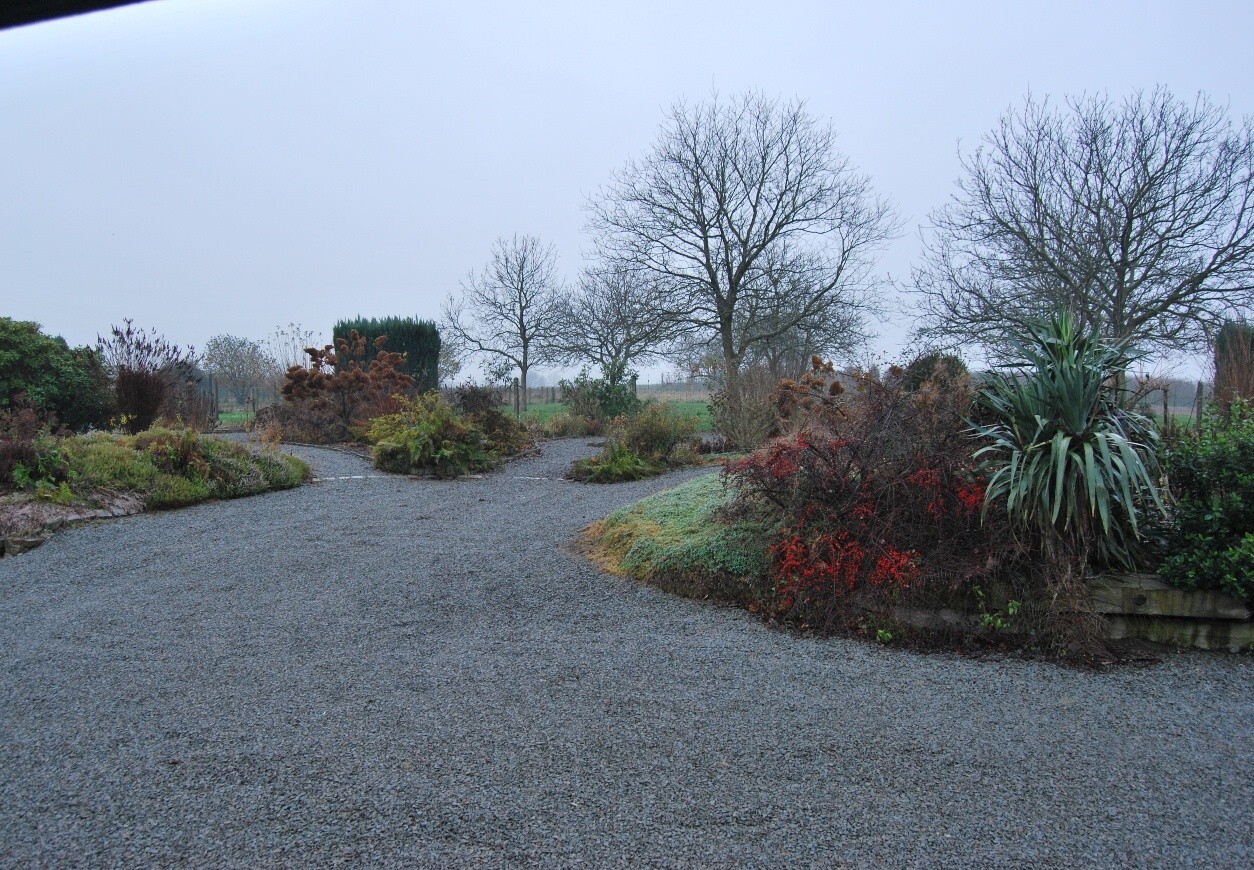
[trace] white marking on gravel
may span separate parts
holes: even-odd
[[[312,482],[325,482],[339,480],[353,480],[382,479],[388,476],[385,475],[350,475],[346,476],[337,476],[312,478]]]

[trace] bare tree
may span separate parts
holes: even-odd
[[[279,365],[265,350],[259,342],[242,337],[223,334],[213,337],[206,343],[203,360],[205,370],[231,392],[237,403],[242,405],[247,401],[251,391],[265,388],[272,384]]]
[[[762,368],[773,385],[784,378],[796,378],[811,368],[811,358],[816,355],[831,360],[847,360],[865,348],[868,338],[863,307],[835,306],[809,319],[798,319],[790,309],[791,300],[804,300],[810,296],[806,288],[798,288],[792,293],[781,293],[774,300],[783,309],[775,311],[761,307],[753,314],[759,323],[787,321],[794,325],[770,339],[749,344],[741,366]],[[721,358],[719,336],[704,333],[673,345],[671,356],[682,368],[690,368],[697,359],[717,360]],[[722,372],[722,364],[715,366]],[[698,363],[696,368],[706,368]]]
[[[811,358],[817,355],[828,360],[848,360],[865,347],[868,339],[863,318],[855,311],[842,311],[836,310],[826,315],[797,323],[793,328],[771,340],[753,346],[746,359],[751,364],[762,364],[776,382],[784,378],[798,378],[811,367]]]
[[[314,332],[295,322],[291,322],[285,326],[278,326],[265,341],[263,346],[267,355],[275,361],[276,367],[270,386],[275,393],[281,389],[286,372],[293,367],[303,367],[309,358],[307,349],[320,347],[321,342],[316,339]]]
[[[659,357],[680,330],[680,325],[666,315],[665,289],[650,275],[638,275],[618,264],[584,269],[575,289],[562,301],[560,326],[556,338],[556,348],[563,362],[588,361],[599,366],[609,383],[618,383],[626,374],[631,364]]]
[[[441,342],[438,360],[438,382],[443,385],[451,385],[461,371],[467,355],[467,351],[463,342],[453,335],[446,332],[441,337]]]
[[[1009,111],[963,165],[965,174],[951,203],[931,215],[932,228],[925,241],[925,264],[912,275],[923,305],[922,334],[945,341],[977,341],[995,352],[1035,319],[1058,307],[1069,308],[1082,326],[1099,328],[1107,337],[1173,349],[1200,347],[1228,310],[1254,303],[1254,141],[1249,120],[1234,129],[1225,111],[1201,96],[1189,104],[1160,89],[1150,94],[1138,93],[1116,104],[1104,96],[1068,100],[1062,111],[1028,97],[1021,111]]]
[[[511,239],[497,239],[487,265],[481,273],[471,272],[462,286],[462,296],[449,295],[443,306],[443,329],[455,340],[472,352],[518,369],[525,410],[528,373],[531,367],[552,358],[554,340],[561,321],[559,284],[556,275],[556,253],[552,245],[543,245],[537,237],[515,234]]]
[[[872,286],[868,280],[873,253],[897,231],[890,206],[873,196],[868,178],[853,171],[848,160],[835,151],[833,130],[809,117],[802,103],[783,103],[750,93],[725,103],[716,98],[695,107],[680,102],[672,110],[651,153],[626,165],[590,205],[591,223],[604,257],[650,276],[668,291],[662,313],[695,332],[716,338],[726,370],[728,393],[737,397],[739,368],[750,350],[840,306],[851,311],[865,303]]]

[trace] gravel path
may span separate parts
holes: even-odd
[[[1249,657],[1174,653],[1159,667],[1090,674],[1037,663],[924,656],[847,641],[798,639],[762,626],[744,613],[673,598],[597,571],[562,550],[581,526],[678,478],[609,487],[584,486],[557,479],[583,442],[565,440],[481,480],[442,482],[379,476],[359,457],[300,447],[324,482],[290,491],[78,528],[21,557],[0,561],[0,863],[6,866],[481,866],[522,865],[1250,867],[1254,862],[1254,664]]]

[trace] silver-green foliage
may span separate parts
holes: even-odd
[[[1138,514],[1151,505],[1161,512],[1162,505],[1157,489],[1156,430],[1149,418],[1120,406],[1118,385],[1131,362],[1137,358],[1124,343],[1111,343],[1093,332],[1080,331],[1072,314],[1062,312],[1035,324],[1016,346],[1019,362],[1006,374],[991,374],[977,396],[977,405],[993,423],[972,426],[972,433],[989,441],[976,452],[990,476],[985,505],[1003,500],[1009,517],[1019,527],[1044,533],[1048,538],[1065,537],[1093,550],[1100,559],[1133,568],[1138,537]]]

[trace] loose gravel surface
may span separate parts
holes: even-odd
[[[599,572],[564,549],[582,526],[679,478],[605,487],[567,483],[559,475],[585,443],[565,440],[483,479],[443,482],[378,475],[360,457],[300,447],[323,481],[300,489],[76,528],[28,554],[0,562],[0,861],[6,866],[632,866],[1247,867],[1254,865],[1254,710],[1250,657],[1169,653],[1162,665],[1099,673],[1065,670],[1048,664],[921,655],[841,640],[799,639],[765,627],[744,613],[681,600]]]

